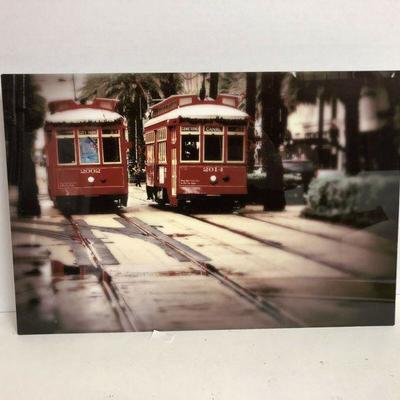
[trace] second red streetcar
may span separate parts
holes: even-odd
[[[148,194],[161,204],[168,203],[174,207],[201,200],[217,200],[230,207],[243,202],[247,193],[247,136],[248,114],[238,109],[239,98],[231,95],[219,95],[216,99],[208,98],[202,100],[196,95],[174,95],[151,107],[151,119],[145,123],[146,169],[146,185]]]

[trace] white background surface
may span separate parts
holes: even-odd
[[[34,336],[18,337],[15,332],[13,291],[3,131],[0,134],[0,399],[19,399],[220,399],[400,399],[400,328],[396,327],[233,331],[176,333],[172,343],[151,337],[150,333]],[[197,0],[139,1],[125,0],[61,1],[42,1],[0,0],[0,73],[117,72],[316,70],[400,69],[400,3],[396,0],[333,1]]]

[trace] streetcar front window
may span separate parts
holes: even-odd
[[[57,132],[57,152],[58,164],[63,165],[72,164],[76,164],[75,151],[75,143],[74,136],[72,131],[65,131],[63,132]]]
[[[243,162],[244,160],[244,136],[242,135],[228,135],[228,153],[227,160],[230,161]]]
[[[199,135],[190,135],[185,134],[181,135],[181,157],[182,161],[199,161],[199,150],[200,144],[199,139]]]
[[[119,163],[120,161],[120,153],[119,138],[117,137],[103,137],[102,141],[103,147],[103,159],[104,163]]]
[[[223,136],[221,135],[210,135],[208,134],[204,136],[204,161],[222,161],[223,159]]]
[[[79,144],[80,164],[99,164],[99,153],[98,138],[98,134],[96,130],[79,130]]]
[[[102,135],[103,163],[120,163],[121,160],[120,155],[120,143],[119,134],[118,130],[103,130]]]

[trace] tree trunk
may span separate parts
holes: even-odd
[[[323,93],[324,92],[321,92],[318,98],[318,152],[318,168],[323,168],[323,140],[324,120],[324,111],[325,97]]]
[[[343,156],[342,152],[343,150],[339,142],[339,130],[337,126],[337,98],[334,94],[331,99],[332,115],[331,119],[334,121],[329,130],[329,138],[331,147],[334,149],[336,157],[331,158],[330,168],[335,169],[341,170],[342,166],[342,162],[341,161]]]
[[[33,132],[26,132],[26,102],[27,90],[33,90],[29,82],[29,77],[25,75],[16,75],[16,94],[17,98],[16,102],[17,110],[17,126],[18,148],[18,164],[19,169],[18,178],[18,201],[17,206],[18,216],[25,217],[29,217],[40,216],[41,212],[38,197],[38,188],[36,180],[36,171],[32,156],[34,136]]]
[[[390,105],[390,114],[386,129],[383,132],[384,136],[383,139],[382,148],[387,150],[381,152],[380,163],[380,169],[385,170],[398,170],[400,167],[400,96],[400,76],[397,72],[394,77],[385,80],[385,87],[388,94]]]
[[[219,73],[210,73],[210,79],[209,96],[215,100],[218,95],[218,89]]]
[[[202,84],[199,92],[199,96],[200,100],[204,101],[204,100],[206,96],[206,83],[205,85],[206,77],[206,73],[202,73]]]
[[[266,192],[264,202],[264,210],[275,211],[279,211],[284,210],[286,204],[284,191],[283,172],[283,166],[281,157],[279,151],[279,147],[282,142],[284,131],[286,128],[286,119],[287,113],[283,105],[280,94],[281,83],[284,75],[283,73],[262,73],[261,80],[262,123],[263,146],[262,150],[263,164],[267,174],[266,185]]]
[[[251,73],[246,73],[246,112],[250,118],[248,132],[248,171],[251,172],[254,170],[255,158],[255,127],[256,101],[256,86],[257,74],[253,72]]]
[[[137,90],[135,98],[134,108],[135,116],[136,138],[137,159],[136,162],[140,169],[145,169],[145,149],[143,131],[143,115],[145,111],[146,105],[145,99],[144,99],[142,91]]]
[[[160,77],[160,89],[164,97],[167,98],[178,93],[178,89],[180,88],[179,79],[179,74],[171,73],[167,73],[165,74],[161,74]]]
[[[359,148],[360,137],[359,136],[359,104],[361,84],[354,78],[344,81],[341,92],[341,98],[345,107],[345,133],[346,143],[345,147],[346,159],[346,172],[350,175],[355,175],[360,171]]]
[[[17,147],[16,118],[16,79],[15,75],[2,75],[3,100],[4,114],[5,137],[6,147],[7,168],[8,184],[11,185],[17,185],[18,181],[18,158],[16,155],[18,154]]]

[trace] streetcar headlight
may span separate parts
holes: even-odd
[[[213,176],[210,176],[210,181],[213,185],[214,184],[217,182],[217,177],[215,175],[211,175]]]
[[[88,180],[89,183],[92,183],[96,180],[95,179],[93,176],[89,176],[87,180]]]

